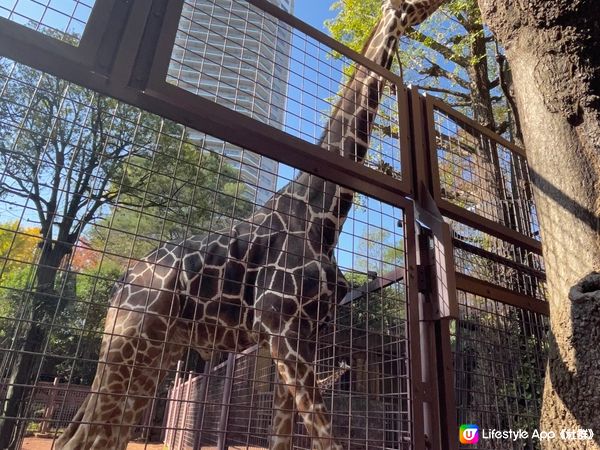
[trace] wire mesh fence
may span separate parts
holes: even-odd
[[[409,125],[418,130],[422,119],[414,113],[409,124],[407,95],[396,77],[380,70],[286,16],[259,6],[261,1],[184,1],[169,33],[159,28],[158,48],[170,35],[163,73],[152,66],[148,90],[138,89],[128,104],[78,84],[3,57],[0,63],[0,443],[10,449],[29,448],[32,434],[47,438],[43,446],[59,448],[69,439],[86,449],[86,433],[96,436],[98,448],[133,448],[136,439],[148,448],[264,448],[291,441],[295,448],[312,448],[316,442],[315,422],[330,427],[337,443],[347,449],[424,449],[436,436],[424,436],[424,416],[441,407],[435,355],[424,361],[427,334],[419,304],[428,291],[418,272],[412,200],[398,199],[398,192],[409,194],[415,153],[426,150],[408,147]],[[534,244],[540,235],[523,152],[437,102],[431,112],[426,121],[439,185],[433,193],[454,232],[453,250],[457,273],[529,300],[544,300],[544,263]],[[491,426],[531,426],[539,414],[547,318],[511,297],[510,303],[495,291],[484,298],[462,286],[458,293],[459,315],[450,327],[453,370],[457,419]],[[251,138],[247,149],[232,131],[227,140],[196,123],[197,130],[180,124],[195,112],[187,102],[201,98],[244,115],[310,143],[358,161],[356,142],[346,135],[337,144],[322,133],[342,116],[332,114],[341,98],[355,107],[365,86],[340,89],[354,74],[372,71],[385,80],[365,162],[379,191],[356,195],[339,176],[316,170],[321,177],[294,169],[291,139],[281,142],[280,163],[263,155]],[[79,43],[88,15],[76,11],[93,2],[32,1],[46,12],[22,13],[26,1],[0,1],[0,15],[70,43]],[[183,100],[177,121],[167,120],[175,106],[159,95],[144,103],[161,88]],[[358,169],[339,158],[338,165],[348,178],[357,177]],[[48,14],[55,9],[79,25],[64,24]],[[478,226],[473,215],[503,227]],[[110,428],[111,441],[96,430]],[[79,82],[88,87],[94,77]]]
[[[529,250],[496,237],[470,226],[448,219],[452,225],[454,249],[454,257],[456,264],[456,270],[461,273],[519,293],[545,301],[546,297],[545,270],[542,256]]]
[[[458,296],[460,318],[453,323],[451,338],[454,360],[455,382],[458,421],[465,424],[476,423],[481,429],[496,430],[533,430],[537,428],[540,410],[547,350],[546,337],[548,330],[548,317],[533,312],[503,304],[490,299],[459,291]],[[526,448],[531,449],[540,448],[539,441],[530,437],[527,441],[491,440],[480,440],[478,444],[461,446],[461,448],[504,449]]]
[[[3,239],[1,296],[3,400],[20,399],[8,416],[27,431],[54,437],[65,433],[66,424],[75,419],[73,392],[99,392],[101,384],[92,385],[98,360],[126,331],[116,331],[110,315],[141,310],[140,323],[156,319],[174,320],[170,311],[151,311],[155,294],[181,295],[177,286],[161,286],[142,295],[134,305],[123,301],[123,281],[136,285],[135,277],[149,268],[155,273],[174,268],[162,254],[176,248],[192,252],[207,244],[207,236],[226,247],[228,260],[249,242],[231,237],[233,225],[272,229],[278,219],[291,226],[299,220],[297,238],[301,251],[262,244],[256,251],[274,254],[274,261],[302,257],[303,283],[318,282],[320,275],[310,269],[322,263],[323,255],[309,256],[310,233],[303,228],[327,207],[323,195],[330,186],[324,180],[289,169],[277,174],[276,187],[298,192],[310,190],[306,204],[290,204],[265,223],[265,216],[277,206],[269,201],[263,209],[255,197],[250,201],[242,177],[243,170],[260,170],[239,160],[200,146],[184,127],[9,60],[0,60],[2,89],[1,103],[3,216],[10,219],[2,224]],[[298,338],[298,345],[319,345],[313,368],[341,440],[351,448],[382,447],[400,443],[403,448],[410,446],[410,413],[406,317],[405,269],[403,212],[372,198],[362,197],[348,217],[335,254],[343,275],[350,281],[350,300],[338,307],[317,303],[335,317],[333,324],[310,337]],[[147,400],[133,437],[167,435],[162,438],[175,449],[192,441],[209,447],[224,439],[235,445],[266,446],[272,423],[275,372],[270,355],[244,354],[235,359],[235,368],[228,376],[226,362],[206,373],[193,350],[210,353],[228,349],[216,341],[194,342],[196,329],[173,345],[174,335],[152,336],[150,327],[129,344],[129,351],[138,355],[131,363],[122,360],[112,365],[148,367],[155,380],[150,389],[139,392],[139,378],[119,376],[122,395]],[[227,273],[205,271],[196,292],[200,295],[202,283],[220,283],[218,302],[205,307],[231,307],[248,282],[236,285]],[[64,401],[48,400],[53,413],[40,406],[45,380],[56,379]],[[186,362],[179,369],[162,361],[160,369],[145,361],[144,349],[156,344],[160,361],[176,356]],[[298,418],[298,444],[308,449],[312,443]],[[387,286],[380,292],[370,292],[365,286],[376,276]],[[181,300],[184,313],[196,317],[198,305]],[[241,317],[225,328],[225,335],[247,325]],[[241,352],[249,339],[240,335],[231,350]],[[217,256],[203,249],[204,261]],[[285,286],[269,288],[283,294]],[[169,391],[155,381],[163,378]],[[228,421],[226,437],[223,433],[223,420]],[[164,410],[162,421],[155,413]],[[19,372],[26,363],[27,373]]]
[[[71,44],[77,45],[84,30],[96,0],[1,0],[0,5],[0,16]]]
[[[539,225],[533,197],[531,181],[524,152],[517,147],[446,106],[441,101],[430,100],[431,118],[435,128],[434,158],[438,173],[436,180],[439,197],[445,201],[520,233],[525,236],[539,240]]]
[[[322,133],[341,95],[340,83],[349,79],[354,71],[368,70],[347,56],[335,52],[331,47],[243,0],[201,2],[190,0],[184,3],[167,75],[167,81],[181,88],[214,101],[315,144],[321,144]],[[400,86],[393,80],[386,80],[371,138],[367,166],[402,179],[402,154],[399,150],[399,143],[405,130],[399,124],[398,111]],[[357,103],[359,94],[344,93],[350,103]],[[233,155],[236,150],[225,148]]]

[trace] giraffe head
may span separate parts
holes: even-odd
[[[389,20],[390,31],[396,32],[398,36],[403,33],[408,28],[419,24],[433,13],[445,0],[383,0],[382,7],[383,13],[383,17],[385,21]]]

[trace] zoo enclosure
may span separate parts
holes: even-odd
[[[83,33],[77,45],[44,25],[42,16],[34,30],[26,19],[0,18],[0,52],[4,58],[103,94],[240,147],[246,152],[275,160],[358,191],[369,199],[365,207],[373,220],[379,212],[380,229],[399,221],[403,227],[392,230],[392,241],[402,241],[402,258],[390,264],[377,257],[378,269],[372,280],[357,284],[346,300],[347,305],[381,301],[381,292],[390,286],[399,296],[400,317],[388,311],[396,331],[370,326],[359,331],[364,343],[359,352],[343,333],[331,331],[319,356],[321,380],[338,375],[340,357],[349,357],[352,369],[333,383],[329,397],[339,420],[348,422],[353,398],[361,398],[365,423],[388,434],[377,446],[422,449],[430,442],[434,448],[456,448],[457,423],[474,422],[491,429],[532,423],[539,412],[547,306],[544,300],[544,276],[538,227],[524,152],[436,99],[405,89],[400,79],[263,0],[239,1],[264,19],[286,29],[294,61],[283,78],[301,80],[298,95],[284,94],[294,120],[278,123],[231,98],[206,98],[184,78],[175,49],[183,35],[182,13],[192,2],[141,1],[123,2],[112,0],[89,6],[89,20],[78,19]],[[208,365],[194,377],[182,374],[191,368],[170,371],[176,383],[170,393],[156,392],[156,403],[166,400],[165,423],[145,422],[142,430],[166,429],[165,442],[173,447],[191,433],[194,444],[264,445],[268,431],[272,372],[258,377],[261,356],[240,354],[221,364]],[[397,131],[375,135],[371,149],[375,156],[366,167],[323,151],[316,144],[324,106],[314,99],[335,97],[343,72],[332,62],[319,67],[313,54],[327,54],[334,49],[348,63],[353,61],[381,74],[396,88],[386,92],[380,115],[380,128]],[[39,420],[33,404],[41,383],[40,372],[31,374],[25,385],[29,405],[12,418],[23,423]],[[237,424],[231,410],[236,384],[250,379],[252,386],[237,386],[250,391],[248,403],[234,406],[260,416],[253,425],[245,415]],[[3,346],[3,372],[8,374],[22,350],[13,342]],[[200,388],[200,397],[191,398],[192,380],[199,380],[205,379],[220,386],[214,399],[207,397],[208,387]],[[214,407],[213,419],[204,411],[201,424],[186,421],[198,405]],[[349,445],[367,446],[368,436],[351,436],[348,427],[338,426]],[[380,406],[369,406],[369,396],[382,404],[389,400],[395,409],[392,419],[380,416]],[[22,313],[3,317],[19,331],[29,322]],[[357,354],[363,352],[376,363],[356,369]],[[60,429],[60,420],[48,414],[41,421],[47,428]],[[32,352],[41,358],[58,357],[47,345]],[[380,340],[382,360],[370,353],[370,339]],[[351,244],[344,249],[352,258],[345,268],[353,272],[356,249]],[[3,77],[5,94],[11,82],[18,83],[14,71]],[[132,252],[110,255],[106,248],[95,253],[133,259]],[[83,335],[82,325],[68,330],[77,339]],[[11,290],[23,295],[32,294],[31,286]],[[14,202],[24,218],[29,204]],[[71,392],[71,379],[56,390]],[[312,78],[328,82],[324,93]],[[349,336],[358,331],[356,324],[347,326]],[[356,224],[366,219],[357,214],[350,219]],[[28,260],[34,273],[40,261]],[[351,241],[364,238],[351,230]],[[328,351],[336,341],[343,350]],[[213,12],[227,2],[214,2]],[[114,222],[103,228],[118,231]],[[4,393],[11,385],[10,380],[3,382]],[[64,297],[66,281],[57,297]],[[59,328],[53,318],[49,329]],[[57,355],[74,364],[68,355]],[[387,349],[389,339],[396,350]],[[348,308],[349,317],[358,314]]]

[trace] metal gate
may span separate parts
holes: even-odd
[[[120,0],[53,2],[15,0],[0,3],[0,153],[0,193],[3,205],[0,229],[0,397],[2,425],[13,437],[7,448],[49,447],[74,416],[80,393],[90,389],[102,339],[111,333],[102,329],[113,284],[144,255],[166,241],[225,229],[263,206],[267,198],[303,171],[360,193],[339,239],[335,257],[351,288],[328,326],[317,334],[314,369],[338,439],[347,448],[458,449],[458,425],[473,422],[481,428],[534,428],[539,414],[544,369],[548,310],[538,223],[524,151],[439,101],[404,87],[401,79],[264,0]],[[278,381],[270,356],[254,346],[200,360],[189,343],[178,365],[164,368],[165,381],[157,387],[133,436],[149,448],[267,447],[271,424],[273,393]],[[319,148],[317,139],[351,65],[359,65],[382,75],[387,81],[367,162],[362,165]],[[312,447],[300,419],[294,427],[294,446]],[[470,448],[517,448],[514,443],[482,442]]]

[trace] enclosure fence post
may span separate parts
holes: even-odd
[[[46,407],[45,408],[41,426],[40,431],[42,433],[46,433],[50,430],[50,425],[54,412],[57,393],[57,387],[59,383],[59,378],[55,377],[53,382],[52,387],[49,387],[49,394]]]
[[[226,450],[227,430],[229,411],[233,381],[233,372],[235,364],[235,355],[231,352],[228,356],[226,372],[226,376],[221,405],[221,413],[219,422],[218,439],[217,446],[218,450]]]
[[[183,411],[181,425],[181,431],[180,446],[182,449],[185,445],[186,435],[188,432],[186,425],[190,403],[190,396],[192,389],[192,381],[193,373],[191,370],[188,375],[187,380],[185,383],[185,387],[184,392],[185,392],[184,399]]]
[[[217,354],[215,352],[208,361],[205,361],[205,364],[203,374],[200,380],[200,384],[198,392],[198,398],[199,400],[193,424],[194,424],[195,436],[193,449],[197,449],[201,448],[202,440],[202,434],[204,423],[204,414],[206,406],[206,398],[211,372],[214,366],[214,362]]]
[[[180,399],[181,376],[181,372],[183,365],[183,361],[179,360],[177,364],[173,390],[173,400],[172,404],[174,409],[174,413],[170,425],[171,438],[169,448],[171,450],[175,449],[175,444],[177,440],[178,430],[178,426],[180,414],[181,406]]]
[[[413,380],[418,393],[422,398],[422,418],[415,417],[415,421],[423,420],[423,429],[430,439],[429,446],[446,450],[455,450],[457,446],[456,406],[454,396],[452,357],[450,341],[450,321],[459,314],[456,299],[455,267],[450,229],[438,209],[432,194],[438,175],[432,168],[437,157],[435,148],[430,148],[430,143],[435,142],[435,124],[426,107],[425,98],[413,87],[409,92],[409,100],[411,120],[411,149],[413,165],[413,185],[415,212],[418,230],[417,237],[419,305],[421,367],[422,375],[420,380]]]

